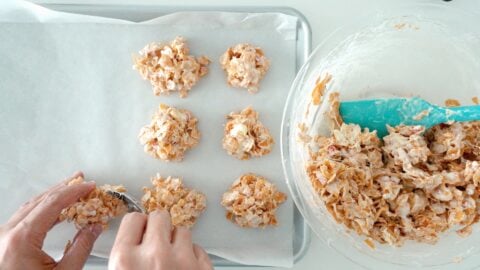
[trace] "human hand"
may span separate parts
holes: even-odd
[[[58,184],[24,204],[5,224],[0,226],[0,269],[76,269],[82,269],[90,253],[96,239],[102,231],[102,227],[97,225],[80,230],[76,235],[71,246],[60,261],[56,262],[55,260],[42,250],[44,240],[48,232],[58,221],[58,217],[62,210],[90,192],[95,188],[95,183],[91,182],[68,186],[67,183],[72,179],[82,175],[82,173],[76,173],[71,178]]]
[[[172,227],[169,213],[164,210],[157,210],[147,215],[135,212],[125,215],[122,221],[111,252],[109,262],[109,269],[114,270],[150,269],[161,270],[208,270],[213,269],[211,262],[206,252],[198,246],[192,243],[191,234],[189,229],[182,227],[177,227],[172,231]]]

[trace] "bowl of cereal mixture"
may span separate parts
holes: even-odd
[[[330,246],[352,260],[364,266],[374,261],[380,266],[396,265],[409,267],[416,266],[439,266],[456,263],[460,269],[480,253],[480,125],[480,121],[444,123],[430,128],[402,125],[389,127],[389,134],[380,139],[374,130],[367,130],[357,125],[344,123],[338,109],[341,101],[396,97],[420,97],[434,104],[446,106],[477,105],[480,91],[480,17],[443,5],[426,5],[402,6],[390,11],[377,12],[361,19],[355,24],[339,29],[322,41],[299,72],[291,88],[284,114],[281,143],[285,174],[293,199],[314,232]]]

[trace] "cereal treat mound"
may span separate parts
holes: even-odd
[[[157,96],[163,94],[167,95],[173,91],[178,91],[182,98],[187,96],[188,92],[199,80],[202,76],[206,75],[208,71],[207,65],[211,62],[207,57],[203,56],[196,59],[189,54],[189,49],[183,37],[176,37],[170,44],[156,43],[152,43],[145,46],[139,53],[139,55],[134,56],[134,63],[133,68],[138,70],[143,79],[149,80],[153,87],[153,93]]]
[[[259,121],[257,112],[251,107],[248,107],[239,113],[232,113],[227,116],[227,122],[224,131],[223,148],[231,155],[239,159],[244,160],[248,159],[253,156],[258,157],[265,155],[271,152],[274,141],[267,128]]]
[[[158,109],[152,117],[151,123],[143,127],[140,132],[139,137],[140,142],[144,147],[144,151],[155,158],[166,161],[179,161],[183,160],[185,152],[198,144],[200,136],[197,126],[198,121],[191,112],[187,110],[174,108],[164,104],[160,104]]]
[[[277,220],[275,214],[277,207],[287,199],[286,194],[277,191],[275,185],[269,182],[263,177],[251,173],[243,175],[234,182],[228,191],[223,194],[221,204],[227,209],[226,218],[242,227],[263,228],[270,225],[277,225]]]
[[[143,190],[145,194],[142,198],[142,202],[148,214],[149,213],[157,209],[163,209],[169,211],[171,217],[171,221],[174,226],[180,226],[191,227],[195,224],[197,219],[206,209],[206,196],[202,193],[184,186],[181,179],[172,177],[163,178],[158,174],[150,180],[154,186],[150,188],[145,187]]]
[[[270,64],[268,60],[264,55],[264,53],[261,48],[253,46],[249,44],[242,43],[228,49],[220,58],[220,64],[227,74],[227,81],[229,85],[236,87],[247,88],[250,93],[254,93],[258,91],[259,83],[261,79],[265,76]]]
[[[108,228],[108,222],[112,219],[127,212],[127,207],[123,201],[107,193],[108,189],[119,192],[125,192],[126,190],[123,186],[119,185],[120,186],[102,185],[104,186],[97,187],[91,192],[77,202],[67,208],[63,209],[59,217],[59,221],[67,220],[69,223],[73,221],[76,227],[80,229],[93,224],[101,224],[104,230]],[[68,185],[72,185],[84,182],[84,178],[80,176],[68,182]]]

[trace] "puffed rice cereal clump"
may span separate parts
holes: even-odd
[[[241,43],[227,49],[227,51],[220,57],[220,63],[227,75],[227,83],[232,86],[248,89],[248,93],[256,93],[259,89],[260,80],[264,77],[269,68],[270,64],[269,60],[266,58],[262,49],[245,43]]]
[[[114,186],[108,185],[104,185],[96,188],[94,190],[74,204],[62,210],[58,220],[62,221],[66,220],[69,222],[74,222],[75,226],[80,229],[93,224],[98,224],[102,225],[103,229],[107,229],[109,221],[116,217],[122,215],[127,212],[127,207],[123,201],[107,193],[108,190],[120,192],[125,192],[126,190],[123,186],[119,185]],[[70,185],[78,184],[84,182],[84,178],[80,176],[73,179],[67,184]]]
[[[307,164],[306,168],[311,184],[333,218],[339,223],[367,238],[367,244],[373,240],[395,246],[402,246],[406,240],[435,244],[442,232],[453,229],[462,237],[471,234],[472,226],[480,220],[480,140],[480,121],[472,122],[440,124],[426,131],[423,126],[406,126],[388,127],[389,134],[381,141],[375,132],[361,129],[358,125],[342,123],[337,129],[332,130],[331,136],[318,136],[307,142],[310,159]]]
[[[270,153],[274,144],[274,140],[269,131],[260,121],[257,112],[251,107],[247,107],[239,113],[232,112],[227,117],[227,122],[225,125],[223,143],[223,148],[231,155],[242,160],[250,159],[252,157],[259,157]]]
[[[174,226],[184,226],[190,228],[194,225],[199,217],[206,210],[206,196],[200,192],[193,189],[190,189],[184,186],[181,179],[169,176],[165,178],[163,178],[158,174],[150,180],[153,186],[150,188],[145,187],[142,202],[148,214],[149,213],[157,209],[161,209],[166,210],[170,213],[171,221]]]
[[[160,104],[158,109],[152,117],[151,122],[140,130],[139,137],[140,142],[144,147],[145,152],[155,158],[165,161],[179,161],[183,160],[185,152],[198,144],[200,136],[197,126],[198,121],[190,111],[183,109],[179,109],[164,104]]]
[[[260,228],[277,225],[276,210],[287,198],[286,194],[278,191],[274,184],[267,181],[264,177],[250,173],[241,176],[233,183],[228,191],[223,194],[221,203],[226,209],[226,218],[230,220],[241,227]]]
[[[167,95],[175,91],[179,92],[180,97],[184,98],[188,95],[188,91],[199,81],[199,79],[207,74],[210,61],[205,55],[197,58],[189,55],[189,49],[185,39],[182,37],[176,37],[170,44],[160,43],[151,43],[145,46],[133,59],[134,64],[133,68],[139,71],[142,78],[150,81],[153,87],[153,93],[157,96],[162,95]]]

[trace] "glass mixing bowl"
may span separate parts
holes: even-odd
[[[291,88],[284,112],[281,141],[284,171],[294,201],[313,231],[331,247],[350,259],[364,266],[371,267],[373,261],[377,269],[382,266],[437,266],[461,262],[456,268],[479,266],[480,259],[467,264],[480,250],[480,225],[476,224],[470,237],[462,238],[453,231],[442,233],[437,244],[433,245],[408,241],[401,247],[397,248],[375,243],[376,249],[370,249],[356,233],[347,231],[344,226],[335,222],[325,208],[323,203],[314,193],[304,169],[308,155],[297,137],[299,123],[305,123],[312,134],[328,134],[324,113],[328,106],[325,102],[316,107],[306,108],[311,99],[311,92],[318,77],[330,73],[333,79],[328,85],[325,95],[333,91],[339,91],[341,100],[372,98],[419,96],[435,104],[443,104],[446,99],[452,98],[457,99],[464,105],[473,104],[472,97],[480,95],[480,16],[443,5],[416,5],[396,7],[388,11],[379,11],[361,18],[354,24],[339,29],[322,41],[299,72]]]

